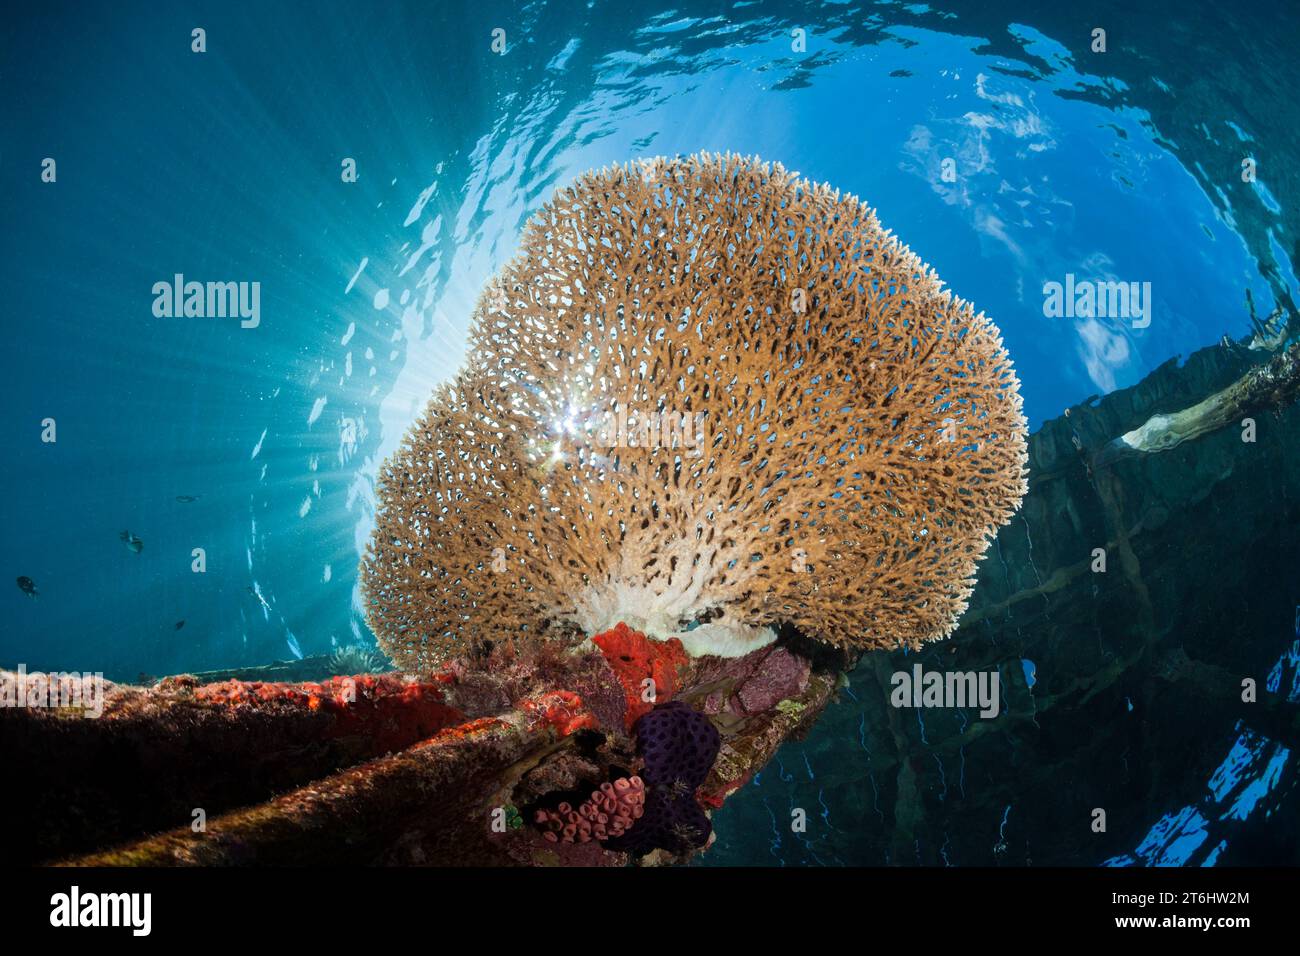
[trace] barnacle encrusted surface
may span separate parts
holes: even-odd
[[[404,668],[427,668],[485,638],[582,638],[622,621],[657,638],[679,637],[691,653],[743,654],[773,639],[773,627],[787,621],[822,642],[865,647],[911,646],[950,634],[971,590],[975,566],[996,529],[1010,518],[1025,492],[1026,428],[1014,371],[994,324],[957,297],[858,200],[751,157],[701,155],[684,159],[656,159],[589,173],[555,195],[525,226],[517,256],[484,292],[473,315],[468,364],[455,380],[439,389],[379,476],[377,525],[362,567],[369,619],[385,651]]]

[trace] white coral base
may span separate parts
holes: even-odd
[[[679,626],[683,619],[690,619],[707,609],[683,600],[676,600],[646,588],[613,583],[586,589],[577,599],[577,616],[579,624],[588,637],[607,631],[620,622],[657,640],[677,638],[692,657],[711,656],[737,658],[775,642],[777,634],[771,627],[747,625],[739,622],[709,621],[686,631]]]

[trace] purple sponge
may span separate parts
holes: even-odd
[[[688,787],[691,794],[705,781],[719,750],[720,740],[718,732],[707,717],[680,701],[673,701],[661,705],[640,718],[634,726],[638,750],[646,764],[641,777],[651,786]]]
[[[643,816],[622,836],[605,844],[610,848],[641,855],[659,847],[679,854],[705,844],[711,832],[711,823],[695,799],[695,791],[706,779],[720,748],[720,736],[708,718],[678,700],[660,705],[640,718],[634,726],[638,750],[645,765],[640,775],[648,787]]]

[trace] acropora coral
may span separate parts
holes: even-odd
[[[380,472],[376,526],[361,569],[370,623],[384,650],[404,669],[426,671],[489,637],[584,639],[622,622],[657,639],[677,638],[692,655],[739,656],[772,641],[783,622],[822,642],[862,648],[912,646],[950,634],[969,597],[976,563],[1025,494],[1026,430],[1017,378],[995,325],[956,296],[857,199],[755,158],[705,155],[631,163],[588,173],[554,195],[525,225],[517,255],[482,294],[472,318],[467,366],[437,392]]]

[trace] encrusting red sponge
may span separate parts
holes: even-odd
[[[614,628],[594,636],[592,641],[603,653],[624,688],[626,704],[625,725],[629,730],[641,716],[650,711],[658,703],[671,699],[677,690],[677,670],[689,662],[689,656],[679,639],[673,638],[663,641],[653,640],[620,622]],[[653,680],[653,693],[648,701],[644,682],[648,679]]]

